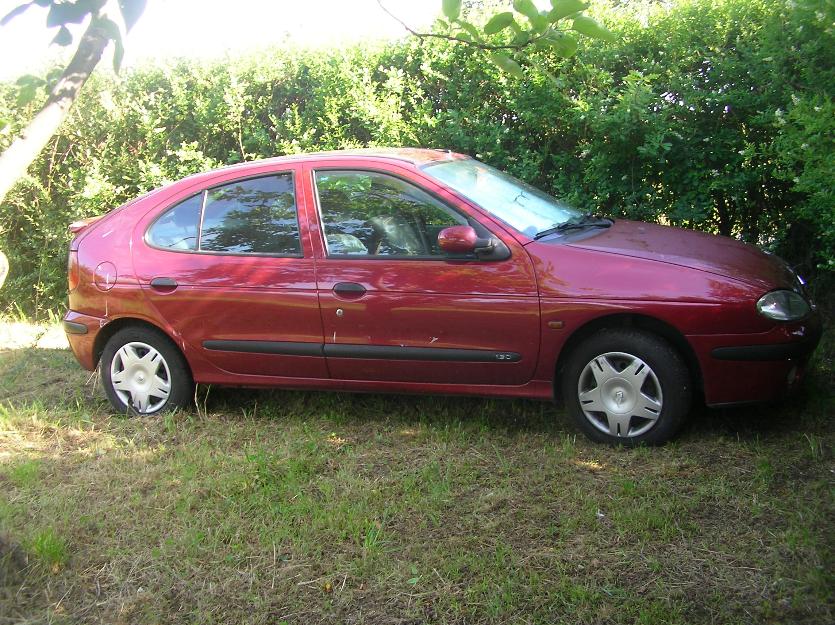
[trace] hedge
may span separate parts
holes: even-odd
[[[563,59],[533,52],[553,76],[529,67],[521,80],[502,73],[480,52],[447,41],[409,39],[399,43],[328,50],[272,49],[251,56],[214,62],[181,61],[133,70],[120,76],[96,73],[58,135],[0,207],[0,248],[8,254],[12,268],[0,296],[0,309],[29,315],[61,310],[65,302],[66,225],[77,218],[104,213],[140,193],[187,174],[228,163],[299,152],[372,145],[410,145],[447,148],[473,155],[591,211],[699,229],[737,237],[783,255],[822,290],[835,285],[835,204],[833,189],[835,50],[833,0],[679,0],[673,3],[597,3],[596,16],[620,37],[616,44],[584,43],[575,58]],[[14,84],[0,84],[0,117],[12,120],[0,133],[0,150],[37,110],[37,101],[23,110],[16,106]]]

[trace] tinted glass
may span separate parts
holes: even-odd
[[[465,218],[417,187],[400,179],[380,173],[356,171],[324,171],[315,173],[320,208],[329,254],[344,254],[370,256],[442,256],[437,241],[438,232],[447,227],[467,223]]]
[[[179,250],[197,250],[197,237],[202,201],[202,193],[186,199],[165,212],[152,226],[148,234],[148,241],[155,246]]]
[[[207,191],[200,245],[200,251],[239,253],[258,253],[284,255],[301,253],[292,175],[288,173],[236,182]]]

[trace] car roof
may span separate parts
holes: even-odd
[[[325,161],[329,159],[352,159],[374,161],[397,161],[417,167],[432,162],[469,159],[469,156],[447,150],[407,147],[403,148],[385,147],[371,147],[295,154],[231,164],[210,170],[195,173],[157,188],[148,195],[154,195],[158,192],[192,185],[196,183],[202,184],[211,179],[218,173],[227,172],[238,172],[245,176],[250,169],[260,169],[266,165],[275,164]]]
[[[389,159],[405,161],[417,166],[436,161],[465,159],[469,156],[448,150],[405,147],[401,148],[387,147],[371,147],[366,148],[326,151],[281,158],[293,159],[298,158],[302,160],[335,157],[347,158],[360,157],[366,157],[378,159]]]
[[[470,158],[469,156],[447,150],[406,147],[397,148],[393,147],[370,147],[295,154],[244,162],[225,166],[212,171],[217,171],[276,163],[311,161],[334,158],[348,158],[396,160],[407,162],[415,166],[419,166],[431,162],[445,160],[457,160]]]

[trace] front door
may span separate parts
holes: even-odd
[[[322,328],[316,292],[312,250],[304,248],[297,211],[296,174],[293,167],[241,179],[221,180],[210,187],[187,192],[188,197],[175,199],[171,207],[140,220],[136,236],[144,238],[145,245],[135,245],[134,270],[147,298],[182,339],[220,369],[235,374],[313,378],[328,378],[322,350]]]
[[[329,165],[326,169],[305,168],[304,178],[318,210],[309,210],[310,218],[318,222],[311,227],[311,239],[317,259],[317,282],[324,333],[324,351],[332,379],[503,385],[520,385],[532,379],[539,349],[539,308],[534,270],[525,250],[505,233],[498,233],[511,250],[505,260],[449,259],[438,248],[437,235],[444,227],[474,223],[465,208],[441,198],[441,191],[426,179],[416,183],[408,170],[390,164],[384,172]]]

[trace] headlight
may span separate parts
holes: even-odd
[[[756,304],[758,312],[767,318],[779,321],[793,321],[801,319],[810,313],[810,307],[806,300],[800,295],[792,291],[786,290],[777,290],[768,293],[761,297]]]

